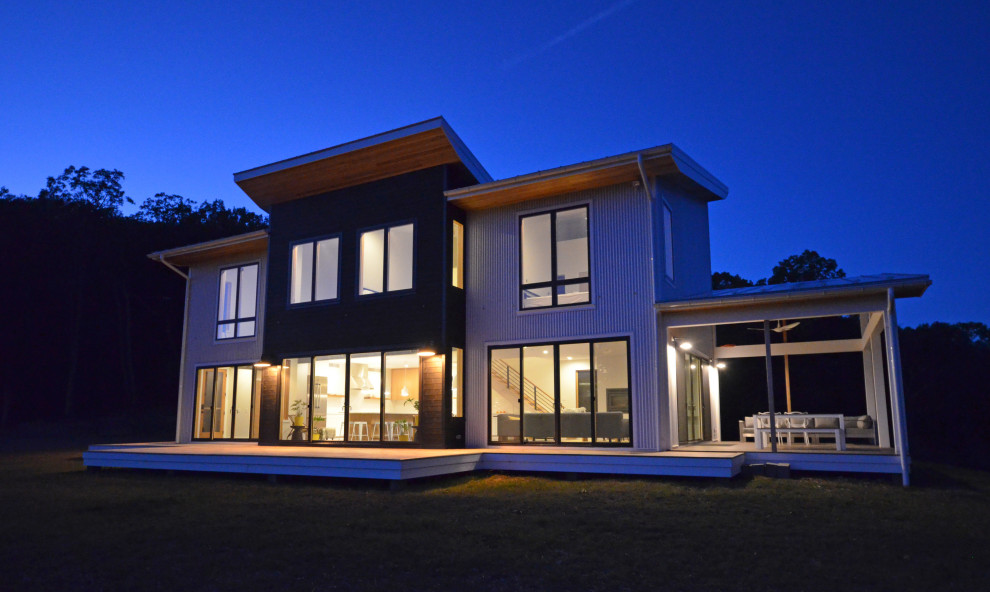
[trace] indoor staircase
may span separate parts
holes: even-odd
[[[536,412],[545,413],[554,413],[554,397],[540,388],[531,381],[520,377],[519,371],[509,366],[505,361],[497,359],[491,359],[491,374],[492,380],[506,385],[508,389],[518,395],[521,393],[522,397]]]

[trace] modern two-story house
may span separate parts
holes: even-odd
[[[926,275],[886,275],[718,291],[712,291],[708,207],[727,197],[727,187],[672,144],[494,181],[441,117],[360,140],[237,173],[233,180],[271,218],[268,230],[150,254],[186,279],[186,310],[175,444],[153,450],[95,446],[85,456],[88,465],[161,467],[398,478],[482,468],[730,476],[747,464],[785,462],[798,469],[901,473],[907,484],[909,465],[894,300],[923,294],[930,282]],[[825,357],[852,367],[855,387],[799,380]],[[763,380],[739,385],[723,378],[735,368],[763,371]]]

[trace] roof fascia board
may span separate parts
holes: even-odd
[[[707,308],[719,308],[754,304],[801,300],[811,300],[886,292],[888,287],[901,292],[901,297],[921,296],[931,283],[927,276],[919,276],[915,279],[894,280],[851,286],[843,286],[769,294],[732,296],[720,298],[714,297],[657,303],[655,306],[658,311],[674,311]],[[911,293],[904,294],[905,290]]]
[[[263,229],[229,237],[188,245],[166,250],[153,252],[146,256],[153,260],[159,260],[164,257],[173,257],[205,252],[216,249],[250,242],[268,237],[268,231]]]
[[[725,199],[728,194],[728,187],[703,167],[690,157],[682,150],[675,145],[671,144],[671,155],[680,172],[705,189],[710,192],[718,199]]]
[[[235,183],[325,159],[428,131],[435,129],[442,129],[449,139],[453,133],[441,116],[432,119],[324,149],[235,173],[234,178]],[[461,142],[460,151],[455,144],[455,150],[461,156],[461,151],[468,152]],[[477,162],[472,155],[471,160]],[[485,176],[489,175],[481,169]]]
[[[443,117],[439,117],[441,128],[462,162],[475,177],[478,183],[487,183],[493,180],[491,176],[484,168],[478,160],[445,120]]]
[[[530,173],[488,183],[446,191],[445,196],[454,203],[458,199],[469,196],[479,196],[490,192],[516,188],[539,182],[626,165],[636,165],[640,154],[644,160],[660,158],[669,155],[670,144],[646,150],[631,152],[595,160]]]

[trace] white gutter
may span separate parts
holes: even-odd
[[[189,279],[189,275],[185,273],[175,266],[166,260],[165,259],[163,254],[159,254],[157,260],[164,265],[188,281]]]
[[[673,311],[703,308],[716,308],[742,304],[765,303],[780,301],[811,300],[831,296],[842,296],[871,293],[885,293],[888,289],[907,288],[920,288],[923,292],[932,282],[926,278],[914,280],[878,282],[873,284],[867,284],[848,286],[837,286],[789,292],[783,291],[772,293],[721,297],[699,298],[692,300],[662,302],[655,305],[658,310],[667,311]]]

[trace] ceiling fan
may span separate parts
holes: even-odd
[[[788,414],[792,411],[791,398],[791,392],[789,366],[789,357],[785,352],[784,357],[785,383],[787,410]],[[795,321],[787,324],[785,320],[777,320],[777,327],[771,328],[771,331],[782,334],[783,339],[783,343],[787,344],[787,332],[800,325],[800,321]],[[759,331],[763,331],[763,327],[759,328],[747,328],[750,330]]]

